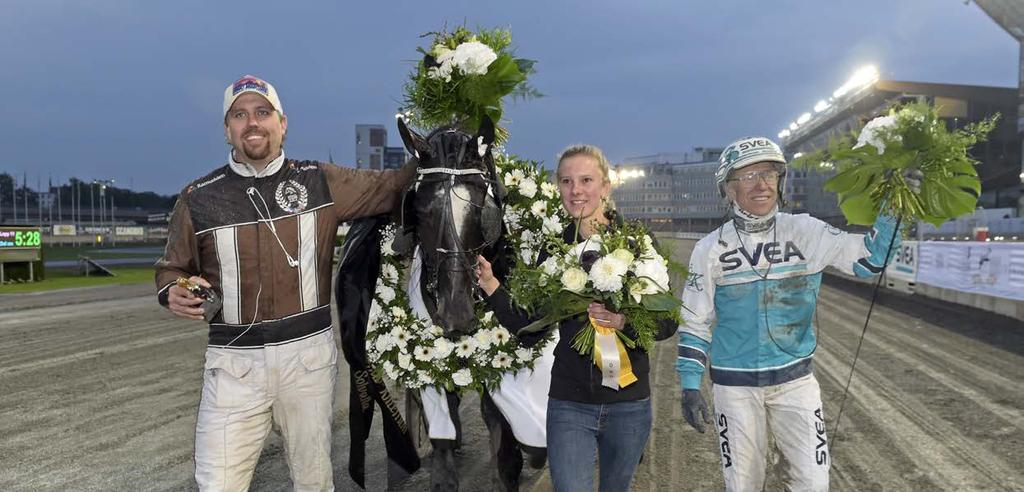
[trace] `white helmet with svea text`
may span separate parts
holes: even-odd
[[[716,183],[722,197],[726,196],[725,186],[726,180],[731,172],[761,162],[772,162],[779,163],[782,171],[785,167],[786,161],[782,151],[778,145],[766,137],[748,137],[735,141],[726,147],[719,158],[719,166],[715,174]],[[780,197],[783,189],[781,178],[779,183]]]

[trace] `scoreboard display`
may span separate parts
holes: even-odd
[[[36,227],[24,227],[0,226],[0,262],[14,262],[37,261],[41,258],[41,230]]]

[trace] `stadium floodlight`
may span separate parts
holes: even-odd
[[[823,100],[819,100],[816,104],[813,109],[814,109],[815,113],[819,113],[823,111],[829,107],[829,103]]]
[[[798,124],[794,122],[792,122],[791,124],[790,122],[789,128],[792,132],[793,131],[797,130],[798,126]],[[1024,174],[1022,174],[1022,179],[1024,179]]]
[[[784,139],[790,136],[791,134],[790,130],[786,129],[783,129],[778,135],[779,139]]]
[[[874,83],[879,79],[879,73],[877,69],[874,65],[867,65],[857,70],[851,78],[837,90],[833,92],[833,98],[838,98],[843,96],[852,91]]]
[[[811,119],[812,114],[808,112],[803,114],[796,120],[796,124],[798,125],[802,125]]]

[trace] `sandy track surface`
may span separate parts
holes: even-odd
[[[191,454],[206,332],[203,325],[174,318],[156,304],[150,285],[28,295],[0,295],[0,490],[193,490]],[[864,285],[830,279],[823,287],[818,313],[819,339],[815,371],[821,383],[833,454],[832,482],[834,490],[1024,490],[1024,340],[1024,328],[1009,318],[885,291],[874,313],[850,389],[837,439],[834,420],[867,309],[870,290]],[[674,341],[657,346],[652,379],[655,423],[645,458],[638,471],[634,490],[722,490],[715,433],[699,434],[683,425],[680,411]],[[476,398],[468,397],[462,406],[466,443],[458,458],[463,490],[488,490],[490,481],[486,440]],[[340,363],[334,443],[336,484],[339,490],[358,490],[347,476],[347,365]],[[290,485],[279,438],[272,432],[255,474],[253,490],[287,490]],[[368,490],[383,490],[387,485],[387,471],[379,429],[367,444]],[[524,471],[524,490],[550,490],[546,469]],[[425,490],[429,481],[426,471],[391,486],[397,490]],[[768,490],[781,490],[779,475],[771,476]]]

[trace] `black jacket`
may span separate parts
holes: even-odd
[[[587,315],[583,314],[566,319],[557,324],[560,338],[554,352],[554,362],[549,397],[557,399],[584,403],[597,404],[640,400],[650,396],[649,374],[650,366],[648,354],[642,348],[626,349],[634,373],[638,380],[626,387],[616,390],[603,386],[601,373],[590,357],[581,355],[571,346],[573,337],[589,322]],[[486,299],[501,324],[514,333],[539,318],[530,316],[512,303],[509,292],[502,286]],[[675,334],[677,326],[675,322],[667,321],[661,323],[655,340],[663,340]],[[563,239],[568,243],[577,241],[576,224],[572,224],[563,231]],[[519,338],[525,344],[537,343],[538,337],[526,335]],[[625,332],[635,339],[635,334],[627,321]],[[542,251],[538,260],[538,264],[547,258],[547,253]]]

